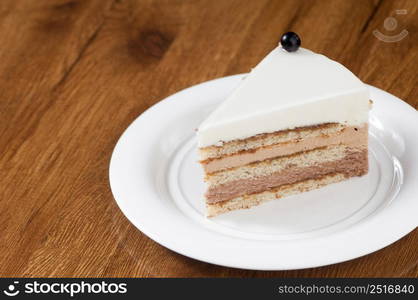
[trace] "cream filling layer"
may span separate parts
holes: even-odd
[[[255,162],[282,156],[291,155],[291,154],[310,150],[331,145],[336,145],[343,144],[361,148],[367,147],[368,135],[368,130],[366,125],[361,127],[347,127],[343,130],[332,135],[326,135],[307,137],[301,140],[296,140],[289,142],[281,143],[265,147],[261,147],[252,151],[246,151],[231,155],[225,156],[220,158],[209,160],[205,163],[202,163],[204,169],[206,173],[213,173],[222,170],[246,165]]]
[[[203,161],[223,157],[221,156],[231,155],[239,152],[253,150],[262,147],[270,146],[275,144],[291,142],[303,139],[337,134],[348,127],[346,125],[333,123],[335,124],[322,124],[290,130],[279,131],[271,133],[267,133],[254,136],[241,140],[236,140],[224,143],[220,146],[212,146],[201,148],[199,150],[200,160]],[[367,124],[363,124],[363,126],[367,126]]]
[[[213,217],[233,210],[242,209],[246,209],[263,203],[269,201],[289,196],[319,188],[326,185],[342,181],[347,178],[344,174],[340,173],[333,174],[317,179],[313,179],[282,186],[256,194],[246,195],[240,196],[226,201],[214,203],[207,203],[206,207],[207,217]]]
[[[345,157],[347,152],[362,150],[353,145],[341,144],[327,147],[314,149],[306,152],[298,153],[288,156],[280,157],[251,164],[206,175],[205,181],[206,180],[209,188],[217,185],[221,185],[231,181],[245,179],[249,179],[255,177],[267,176],[274,173],[288,168],[301,167],[305,167],[319,164],[328,161],[333,161],[341,159]]]
[[[207,203],[211,203],[225,201],[241,195],[258,193],[267,190],[280,186],[311,179],[319,178],[329,174],[342,173],[347,177],[360,176],[366,174],[368,170],[368,165],[367,148],[361,151],[347,150],[346,154],[344,158],[301,167],[293,166],[274,173],[269,175],[245,179],[234,180],[221,185],[214,186],[209,188],[205,195]]]

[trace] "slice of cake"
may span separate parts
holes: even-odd
[[[368,123],[369,95],[366,86],[352,73],[342,65],[326,57],[302,48],[289,52],[279,46],[266,56],[242,81],[236,90],[201,124],[197,131],[200,162],[205,172],[205,180],[208,186],[206,195],[207,216],[211,217],[232,210],[248,208],[266,201],[311,190],[355,176],[360,176],[368,173]]]

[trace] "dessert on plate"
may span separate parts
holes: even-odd
[[[267,55],[242,81],[235,91],[208,116],[199,127],[197,132],[200,161],[205,173],[205,180],[207,184],[206,198],[207,216],[212,217],[233,210],[251,207],[270,200],[308,191],[355,176],[362,176],[368,172],[368,125],[369,95],[367,87],[351,72],[341,64],[324,56],[300,47],[300,38],[294,33],[286,33],[281,40],[281,44]]]

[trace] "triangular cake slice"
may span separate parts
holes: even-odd
[[[205,180],[208,186],[206,195],[207,216],[214,216],[232,210],[251,207],[266,201],[310,190],[355,176],[360,176],[368,173],[368,124],[369,96],[367,87],[351,72],[342,65],[324,56],[302,48],[294,52],[288,52],[278,46],[262,60],[242,81],[238,87],[200,126],[197,131],[200,160],[205,172]]]

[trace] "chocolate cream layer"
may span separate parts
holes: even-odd
[[[227,169],[241,166],[256,162],[281,156],[285,156],[326,146],[342,144],[354,145],[357,147],[367,147],[368,130],[367,125],[360,127],[346,127],[341,130],[328,134],[324,134],[308,136],[302,139],[296,139],[272,145],[264,146],[254,149],[243,151],[228,155],[223,156],[219,158],[209,159],[202,162],[203,167],[206,173],[212,173]]]
[[[206,205],[208,218],[233,210],[240,209],[245,209],[268,201],[293,195],[319,188],[326,185],[342,181],[346,178],[344,174],[338,173],[334,173],[319,178],[302,181],[287,185],[283,185],[263,192],[249,195],[244,195],[225,201],[213,203],[207,203]]]
[[[360,176],[368,173],[368,161],[367,148],[360,150],[347,150],[344,157],[336,160],[328,161],[323,162],[304,167],[289,167],[269,175],[251,178],[235,180],[222,184],[213,186],[209,188],[206,194],[207,203],[209,204],[229,200],[242,195],[248,195],[258,193],[275,188],[282,185],[287,185],[306,180],[319,178],[329,174],[340,173],[347,177]]]

